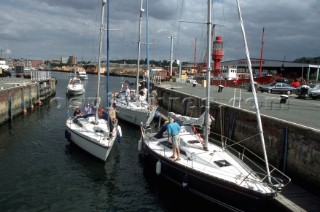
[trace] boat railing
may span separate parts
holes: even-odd
[[[279,191],[292,181],[286,174],[285,174],[274,166],[269,163],[268,162],[268,166],[270,171],[270,175],[268,175],[266,168],[266,164],[264,159],[253,152],[246,147],[228,138],[224,145],[224,150],[228,152],[230,156],[237,160],[245,162],[241,164],[245,164],[243,168],[247,169],[249,172],[248,176],[245,177],[243,181],[251,180],[250,175],[254,174],[261,181],[277,191]],[[216,144],[221,145],[221,141],[217,141],[216,139],[210,138],[210,142],[212,142]],[[251,171],[249,170],[253,170],[253,173]]]
[[[45,71],[35,70],[30,72],[30,77],[32,81],[37,81],[35,82],[39,81],[46,80],[51,78],[51,71]]]

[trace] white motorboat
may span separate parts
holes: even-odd
[[[81,79],[78,78],[74,76],[75,77],[71,77],[68,83],[67,88],[67,95],[79,95],[84,94],[85,90],[84,85],[81,80]]]
[[[78,72],[78,77],[83,80],[89,79],[88,78],[88,76],[85,70],[81,71]]]

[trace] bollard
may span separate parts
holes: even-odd
[[[193,82],[193,87],[196,87],[197,85],[197,83],[195,82]]]
[[[219,85],[218,88],[218,92],[222,92],[222,91],[224,87],[223,85]]]
[[[310,87],[306,85],[302,85],[300,89],[300,95],[297,97],[304,99],[308,99],[309,97],[309,96],[308,92]]]
[[[288,98],[288,95],[281,95],[280,98],[280,104],[285,104]]]

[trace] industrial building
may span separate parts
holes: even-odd
[[[319,73],[320,65],[301,63],[287,62],[289,61],[268,60],[264,59],[261,61],[262,73],[273,74],[281,74],[285,77],[289,79],[296,79],[303,80],[308,83],[317,83],[319,78]],[[221,65],[224,66],[232,65],[237,66],[238,73],[248,73],[249,71],[247,65],[247,59],[242,59],[238,60],[225,61],[221,62]],[[260,59],[251,58],[251,65],[253,69],[254,74],[256,75],[260,74]]]

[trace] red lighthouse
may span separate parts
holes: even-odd
[[[220,62],[222,61],[223,57],[223,43],[222,38],[221,36],[217,36],[215,41],[213,43],[213,49],[212,58],[214,62],[214,72],[213,76],[218,76],[218,75],[221,71],[221,67]]]

